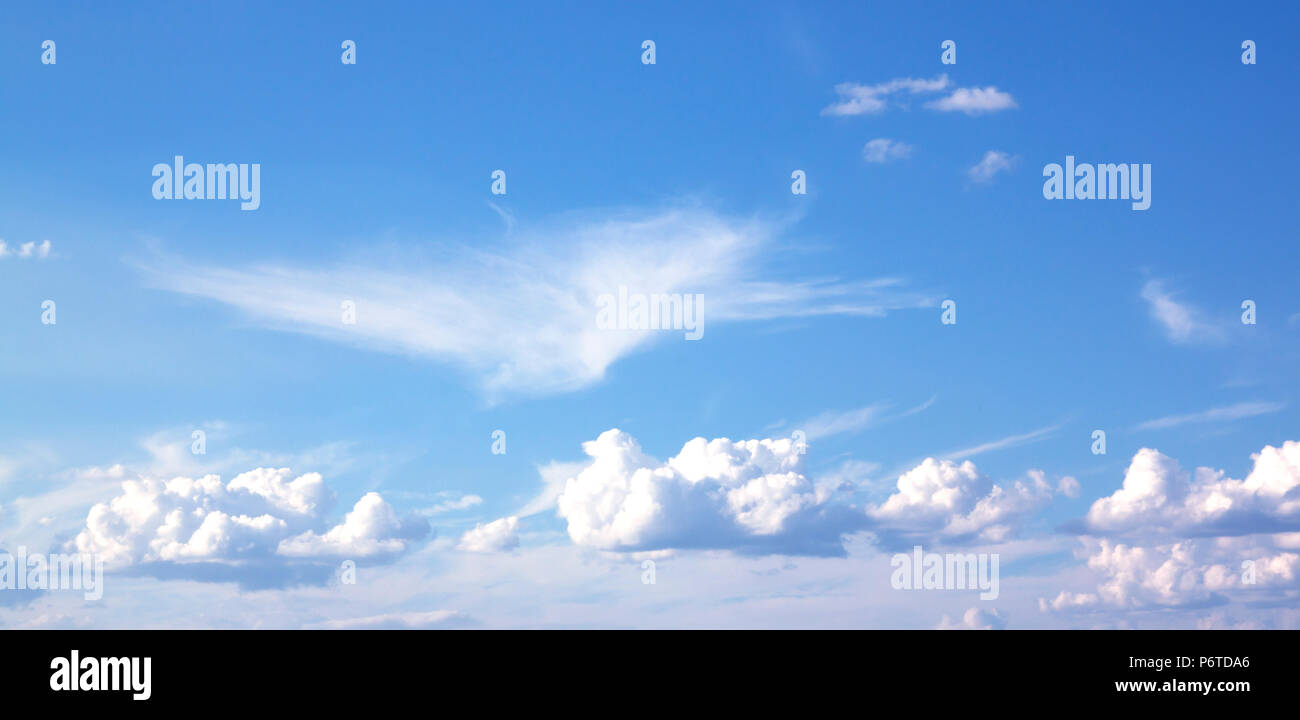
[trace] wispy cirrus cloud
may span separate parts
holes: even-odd
[[[1199,412],[1167,416],[1146,421],[1139,424],[1136,429],[1140,430],[1163,429],[1193,423],[1220,422],[1230,421],[1278,412],[1287,406],[1282,402],[1243,402],[1228,406],[1215,408]]]
[[[1037,441],[1043,439],[1060,428],[1061,424],[1040,428],[1027,433],[1009,436],[993,441],[949,453],[943,456],[946,459],[963,459],[994,451]]]
[[[1151,317],[1161,325],[1170,341],[1181,344],[1208,343],[1217,343],[1223,341],[1225,333],[1222,328],[1208,321],[1200,310],[1189,304],[1179,301],[1174,294],[1166,290],[1163,281],[1152,279],[1145,284],[1140,294],[1141,298],[1147,302]]]
[[[276,264],[227,267],[158,259],[142,268],[149,282],[162,289],[213,300],[239,310],[269,328],[307,334],[376,351],[425,357],[457,366],[474,376],[485,393],[494,398],[511,393],[544,394],[577,390],[601,380],[611,364],[665,336],[655,330],[611,330],[598,327],[599,298],[625,287],[632,293],[702,294],[701,316],[706,325],[739,321],[824,316],[882,316],[893,310],[931,306],[936,299],[907,289],[898,278],[845,281],[837,279],[773,280],[762,277],[777,257],[774,240],[783,223],[732,218],[697,208],[588,218],[533,232],[516,232],[508,246],[491,250],[459,248],[434,259],[401,257],[382,264],[376,256],[324,268]],[[340,308],[345,299],[355,303],[355,324],[342,323]]]

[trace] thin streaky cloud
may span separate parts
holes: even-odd
[[[1233,405],[1206,410],[1201,412],[1167,416],[1142,422],[1135,428],[1139,430],[1164,429],[1194,423],[1231,421],[1278,412],[1285,408],[1287,404],[1280,402],[1241,402]]]
[[[808,440],[813,440],[864,429],[879,419],[888,406],[878,403],[861,408],[845,411],[830,411],[824,412],[805,422],[800,427],[805,433]]]
[[[942,458],[952,460],[974,457],[985,453],[1003,449],[1041,440],[1060,428],[1062,424],[1056,424],[1026,433],[1007,437],[961,450],[948,453]]]

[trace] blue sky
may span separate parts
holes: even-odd
[[[1289,88],[1295,9],[1278,5],[1070,8],[1032,3],[889,8],[859,4],[712,3],[350,7],[146,4],[129,10],[78,4],[17,4],[0,19],[0,240],[0,548],[91,549],[113,558],[102,601],[55,592],[0,607],[0,625],[173,626],[936,626],[943,618],[1014,627],[1294,625],[1300,522],[1282,489],[1300,485],[1296,364],[1300,351],[1294,219],[1297,102]],[[123,496],[122,481],[288,468],[286,479],[318,472],[335,500],[289,521],[293,536],[375,541],[296,555],[260,536],[165,560],[148,540],[159,528],[87,527],[93,507]],[[809,435],[806,454],[777,454],[799,478],[792,506],[764,497],[749,516],[680,477],[663,481],[660,512],[624,522],[604,513],[624,502],[635,464],[694,477],[668,462],[694,438],[787,441],[796,430]],[[1002,602],[951,591],[914,598],[888,586],[891,532],[924,539],[926,547],[1002,553]],[[155,200],[150,169],[178,155],[193,163],[260,163],[261,208],[242,212],[237,202]],[[625,283],[648,293],[702,293],[705,335],[598,329],[595,297]],[[1152,203],[1044,200],[1043,166],[1078,162],[1151,164]],[[895,513],[900,478],[930,459],[959,502],[929,494]],[[1024,502],[980,523],[978,501],[1021,482]],[[372,491],[401,525],[344,519]],[[289,491],[273,482],[257,510],[220,506],[227,515],[287,512]],[[363,566],[355,587],[318,582],[350,552]],[[1252,588],[1222,577],[1242,559],[1273,568]],[[763,460],[727,444],[739,478],[770,477]],[[844,83],[882,104],[866,112],[836,113]],[[616,427],[605,445],[611,475],[582,448]],[[1211,523],[1199,513],[1221,496],[1236,503]],[[357,325],[336,322],[343,299],[357,302]],[[897,149],[878,163],[864,152],[873,139]],[[992,151],[1000,169],[986,178],[971,173]],[[1268,447],[1283,449],[1276,467],[1251,460]],[[1241,482],[1216,490],[1200,466]],[[957,301],[957,324],[939,322],[944,299]],[[208,433],[205,455],[189,452],[194,429]],[[942,41],[957,42],[957,64],[941,64]],[[356,41],[357,64],[340,63],[342,41]],[[791,193],[792,171],[806,172],[807,194]],[[57,323],[41,324],[44,300],[57,302]],[[1257,43],[1257,64],[1240,62],[1245,39]],[[57,63],[39,62],[46,39],[57,42]],[[490,192],[495,169],[508,174],[505,195]],[[656,584],[641,583],[644,560],[657,562]],[[1079,608],[1039,607],[1066,592]],[[1257,323],[1241,323],[1245,299],[1256,302]],[[1106,432],[1106,454],[1093,454],[1093,430]],[[506,453],[491,453],[496,429],[506,432]],[[645,39],[655,41],[655,64],[641,62]]]

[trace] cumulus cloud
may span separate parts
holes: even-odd
[[[913,147],[906,143],[886,138],[877,138],[866,143],[863,150],[863,156],[866,162],[873,163],[883,163],[893,160],[906,158],[911,154]]]
[[[1201,467],[1192,472],[1184,471],[1177,461],[1154,449],[1143,448],[1136,453],[1127,469],[1120,490],[1093,503],[1084,521],[1089,534],[1118,534],[1204,536],[1234,536],[1256,533],[1300,530],[1300,442],[1288,441],[1280,447],[1267,446],[1252,456],[1254,467],[1244,480],[1229,479],[1223,472]]]
[[[981,161],[970,168],[967,172],[971,180],[978,183],[986,183],[991,181],[998,173],[1011,170],[1015,163],[1015,159],[1005,152],[994,150],[988,150]]]
[[[1152,318],[1162,326],[1168,339],[1172,342],[1181,344],[1204,343],[1216,343],[1224,340],[1224,333],[1222,328],[1207,321],[1200,310],[1188,304],[1181,302],[1158,280],[1150,280],[1144,285],[1140,294],[1142,299],[1146,301]]]
[[[780,281],[762,278],[776,257],[774,238],[781,226],[769,222],[728,218],[700,209],[680,209],[657,213],[579,218],[540,230],[518,230],[503,247],[442,250],[438,256],[382,256],[375,254],[330,268],[271,265],[235,268],[190,265],[176,261],[159,261],[143,270],[157,287],[224,303],[273,328],[304,333],[373,350],[434,359],[464,369],[492,397],[510,393],[542,394],[574,390],[598,382],[613,362],[662,338],[682,335],[652,330],[609,330],[597,325],[601,297],[620,293],[702,295],[701,330],[720,323],[813,316],[881,316],[895,309],[932,306],[936,299],[906,291],[895,277],[843,282],[831,279]],[[341,323],[342,299],[354,302],[355,324]]]
[[[1102,579],[1095,593],[1062,593],[1053,601],[1040,600],[1040,609],[1056,611],[1088,611],[1103,607],[1137,609],[1169,607],[1200,607],[1227,603],[1229,594],[1253,593],[1256,601],[1269,600],[1268,590],[1280,590],[1294,594],[1300,574],[1300,554],[1275,547],[1283,539],[1266,535],[1250,538],[1224,539],[1193,539],[1155,545],[1134,545],[1103,538],[1086,538],[1087,566]]]
[[[610,551],[638,551],[697,548],[725,548],[743,552],[824,555],[843,555],[841,535],[861,527],[863,520],[847,508],[829,504],[831,490],[816,487],[802,472],[802,456],[791,439],[732,440],[696,438],[686,443],[678,454],[664,463],[647,456],[633,437],[615,428],[582,445],[592,462],[566,482],[557,500],[558,514],[567,521],[568,533],[575,544]]]
[[[958,622],[953,622],[946,613],[936,629],[943,630],[1000,630],[1006,628],[1006,620],[997,609],[969,608]]]
[[[977,542],[1002,542],[1009,538],[1027,516],[1050,502],[1054,491],[1041,471],[1031,469],[1025,479],[1003,486],[994,484],[969,461],[958,464],[951,461],[929,458],[899,477],[896,491],[881,504],[868,506],[867,515],[873,522],[873,529],[886,547],[895,548],[935,540],[951,543]]]
[[[1119,490],[1094,502],[1079,528],[1088,566],[1101,580],[1096,592],[1062,592],[1055,600],[1040,599],[1040,607],[1046,611],[1068,612],[1109,607],[1130,609],[1209,606],[1227,602],[1232,596],[1249,597],[1258,604],[1295,596],[1300,590],[1300,447],[1300,443],[1288,441],[1280,447],[1266,446],[1254,456],[1254,467],[1244,480],[1229,479],[1223,472],[1202,467],[1188,473],[1177,461],[1153,449],[1143,448],[1134,455]]]
[[[415,517],[403,519],[375,492],[365,494],[339,524],[329,527],[324,519],[334,497],[317,472],[294,477],[289,469],[256,468],[223,483],[217,474],[198,478],[176,477],[165,481],[147,476],[122,482],[120,495],[91,507],[84,527],[68,545],[80,552],[97,554],[112,568],[156,564],[179,566],[190,564],[246,565],[264,567],[289,564],[297,560],[390,560],[406,551],[430,532],[426,521]],[[176,575],[175,567],[165,571]]]
[[[804,454],[792,439],[733,440],[696,438],[686,443],[678,454],[664,463],[646,455],[633,437],[614,428],[582,446],[592,460],[567,478],[557,498],[558,514],[567,521],[568,534],[576,544],[609,551],[631,552],[671,549],[728,549],[749,553],[842,555],[844,535],[869,530],[888,549],[935,541],[948,543],[1001,542],[1011,537],[1024,519],[1052,499],[1053,489],[1042,472],[1034,470],[1023,480],[996,486],[968,461],[960,465],[931,457],[899,478],[896,491],[880,504],[857,509],[836,500],[836,493],[857,491],[872,464],[845,466],[812,480],[803,471]]]
[[[512,516],[503,518],[484,524],[480,523],[462,535],[457,547],[463,551],[484,553],[508,551],[519,546],[519,540],[517,530],[519,523],[518,517]]]
[[[51,241],[45,240],[40,243],[32,242],[26,242],[21,244],[15,249],[11,249],[4,240],[0,240],[0,259],[12,256],[23,259],[43,259],[49,257],[51,250]]]
[[[1003,92],[992,86],[982,88],[958,88],[949,96],[929,102],[926,106],[932,109],[944,112],[961,112],[971,116],[1018,107],[1010,94]]]

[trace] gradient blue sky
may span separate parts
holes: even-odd
[[[664,548],[653,591],[639,583],[641,555],[581,547],[552,509],[522,516],[517,549],[465,554],[453,546],[474,525],[518,514],[544,490],[539,467],[583,460],[582,443],[618,427],[663,461],[693,438],[779,438],[840,416],[839,431],[813,438],[801,472],[812,481],[854,468],[854,487],[837,501],[856,510],[886,501],[899,475],[929,457],[968,460],[1000,486],[1034,469],[1081,485],[1024,517],[1004,554],[1001,614],[1012,627],[1295,623],[1296,583],[1277,585],[1263,604],[1226,592],[1182,602],[1104,606],[1081,616],[1039,611],[1037,598],[1096,588],[1073,533],[1095,500],[1115,494],[1140,448],[1245,479],[1254,453],[1300,439],[1297,374],[1300,334],[1295,221],[1297,9],[1280,3],[1067,6],[1029,2],[973,5],[733,3],[359,4],[11,4],[0,18],[0,236],[10,249],[50,240],[49,257],[0,256],[0,546],[58,547],[82,531],[89,506],[115,497],[120,477],[90,481],[91,469],[123,465],[131,474],[235,474],[264,465],[321,474],[339,499],[330,523],[371,490],[401,513],[425,511],[437,537],[372,570],[371,587],[259,590],[124,570],[98,604],[52,594],[0,611],[0,624],[298,626],[384,617],[397,624],[929,627],[983,604],[971,594],[932,593],[921,603],[889,589],[885,552],[856,533],[847,559]],[[535,260],[561,277],[575,265],[599,276],[613,260],[591,261],[581,244],[629,221],[667,218],[665,244],[699,228],[751,228],[762,237],[720,257],[686,248],[688,263],[732,263],[709,284],[702,341],[667,332],[612,358],[602,375],[560,390],[527,381],[496,392],[482,378],[538,307],[472,264],[476,253]],[[394,302],[423,278],[500,320],[469,329],[493,350],[422,354],[400,349],[406,328],[376,340],[285,320],[279,307],[327,286],[350,298],[358,274],[381,278]],[[153,200],[151,167],[180,153],[193,162],[261,162],[261,209],[242,213],[236,203]],[[825,311],[832,298],[786,297],[772,317],[726,322],[708,313],[739,282],[858,284],[895,278],[877,301],[893,308],[881,317]],[[1151,163],[1153,204],[1043,200],[1041,168],[1069,155],[1083,162]],[[946,76],[952,89],[996,86],[1016,107],[973,115],[924,107],[948,92],[891,97],[884,113],[828,116],[836,85]],[[610,257],[654,258],[654,230],[608,241]],[[908,144],[908,157],[867,163],[863,145],[880,137]],[[982,183],[967,174],[992,149],[1012,158],[1011,168]],[[1157,313],[1157,295],[1184,317],[1186,336]],[[192,429],[208,430],[207,456],[188,455]],[[938,300],[957,300],[958,324],[941,325]],[[429,508],[468,494],[482,502],[442,513]],[[492,170],[508,172],[508,194],[489,193]],[[57,301],[57,326],[40,324],[42,300]],[[958,64],[940,64],[941,41],[957,41]],[[808,195],[790,194],[792,170],[807,172]],[[358,43],[357,65],[339,63],[343,39]],[[1242,300],[1257,302],[1258,325],[1240,323]],[[57,41],[57,65],[38,62],[45,39]],[[657,64],[640,63],[642,40],[657,42]],[[489,452],[494,429],[508,433],[507,454]],[[1244,39],[1257,42],[1258,64],[1240,63]],[[1107,432],[1107,455],[1091,453],[1094,429]],[[716,587],[684,578],[735,577]]]

